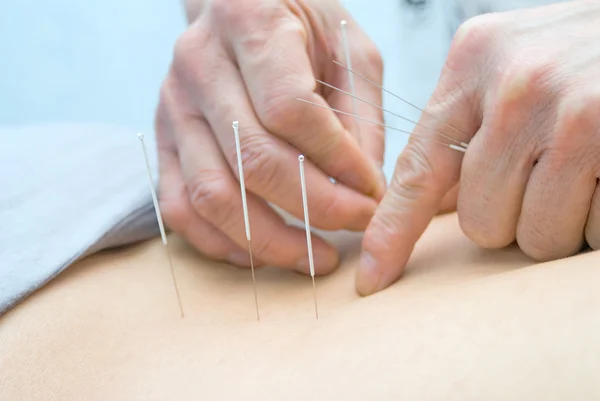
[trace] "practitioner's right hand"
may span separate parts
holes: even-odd
[[[407,146],[399,157],[391,184],[364,236],[361,266],[357,275],[357,290],[365,296],[388,287],[401,276],[419,238],[440,208],[447,209],[458,199],[458,218],[463,231],[474,243],[486,248],[501,248],[516,242],[524,253],[539,261],[548,261],[568,257],[580,251],[585,241],[593,249],[600,250],[600,121],[600,48],[600,0],[580,0],[529,9],[480,16],[465,22],[456,35],[436,89]],[[436,142],[440,134],[470,143],[465,153],[452,151]]]
[[[303,213],[297,156],[301,153],[307,157],[306,172],[311,223],[317,228],[363,230],[369,222],[385,187],[381,168],[383,157],[383,129],[362,123],[357,130],[355,120],[337,117],[333,112],[298,102],[297,97],[351,112],[350,98],[316,86],[316,77],[347,90],[347,71],[333,64],[332,60],[343,61],[339,22],[352,19],[336,0],[208,0],[200,4],[198,15],[177,42],[171,67],[162,88],[156,119],[157,142],[159,147],[161,208],[167,225],[188,240],[206,256],[243,266],[249,266],[232,122],[239,119],[242,153],[255,259],[262,263],[309,272],[304,230],[290,227],[269,207],[268,201],[300,219]],[[382,63],[377,49],[355,24],[349,23],[354,68],[378,83],[382,78]],[[317,273],[328,273],[338,265],[338,256],[333,247],[315,236],[313,245]],[[357,95],[381,103],[381,91],[357,80]],[[364,105],[358,112],[366,118],[382,121],[380,110]],[[332,185],[330,175],[339,182]]]

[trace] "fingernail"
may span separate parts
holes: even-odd
[[[356,286],[360,295],[365,296],[371,295],[379,290],[381,286],[382,273],[378,268],[378,263],[369,252],[363,252],[361,256],[360,265],[357,272]]]
[[[326,249],[322,250],[318,249],[319,250],[314,250],[313,255],[315,266],[315,271],[318,271],[319,274],[325,274],[329,273],[334,270],[337,266],[339,262],[339,257],[335,251],[327,250]],[[297,262],[295,270],[301,273],[306,274],[310,274],[310,267],[308,255],[307,257],[303,257]]]
[[[247,252],[241,251],[237,251],[239,252],[233,252],[228,255],[227,260],[231,263],[237,266],[241,266],[248,267],[250,266],[250,260],[249,255]]]

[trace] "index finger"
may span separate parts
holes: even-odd
[[[237,62],[256,113],[262,125],[269,131],[292,145],[303,153],[324,172],[342,183],[365,194],[380,198],[384,190],[377,167],[332,111],[310,106],[297,100],[301,98],[327,107],[326,101],[315,92],[316,84],[313,68],[331,68],[331,59],[319,60],[315,55],[328,53],[324,45],[309,40],[307,26],[311,24],[300,3],[295,3],[293,12],[284,2],[273,1],[248,2],[247,7],[253,6],[252,18],[238,18],[230,39]],[[236,13],[243,15],[243,10],[237,9]],[[312,61],[309,52],[315,53]],[[323,66],[313,65],[323,61]]]
[[[480,127],[480,119],[472,108],[469,96],[458,87],[451,96],[441,96],[448,93],[443,86],[439,86],[428,108],[423,114],[408,144],[399,157],[391,184],[365,233],[360,267],[357,273],[357,290],[362,295],[369,295],[390,285],[400,277],[416,243],[433,218],[438,212],[445,196],[459,180],[463,153],[459,152],[439,143],[441,137],[438,134],[464,141],[464,137],[458,137],[458,129],[471,138]]]

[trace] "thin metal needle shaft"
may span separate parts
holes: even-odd
[[[431,128],[395,113],[365,99],[361,98],[343,90],[325,82],[317,79],[317,82],[334,90],[344,94],[353,98],[359,101],[381,110],[394,116],[421,127],[432,130]],[[468,147],[468,143],[462,142],[438,132],[435,133],[442,137],[458,144],[462,147]]]
[[[381,123],[368,119],[349,113],[333,108],[315,103],[301,98],[296,98],[297,100],[311,105],[317,107],[333,111],[334,112],[352,117],[373,124],[395,131],[403,133],[410,136],[423,137],[423,138],[432,140],[442,145],[450,148],[457,151],[466,152],[466,148],[465,148],[451,144],[449,144],[429,138],[414,134],[410,132],[403,130]]]
[[[248,240],[248,249],[251,267],[251,271],[253,283],[254,296],[255,300],[256,311],[257,321],[260,321],[259,305],[258,301],[257,284],[256,285],[255,269],[253,261],[252,248],[251,244],[251,240]]]
[[[251,241],[251,234],[248,209],[247,204],[246,192],[241,152],[241,148],[239,134],[239,121],[233,121],[232,126],[234,133],[237,157],[239,177],[244,217],[244,221],[250,261],[253,284],[257,321],[260,321],[260,317],[259,308],[257,287],[253,259]]]
[[[468,138],[468,135],[462,131],[445,122],[440,120],[426,111],[405,99],[384,88],[384,87],[371,80],[363,75],[342,64],[335,60],[332,60],[335,64],[343,68],[356,75],[370,84],[377,87],[382,91],[387,93],[401,101],[429,116],[439,121],[447,127],[453,130],[461,135],[466,139]]]
[[[316,319],[319,319],[318,308],[315,280],[315,273],[314,264],[309,217],[307,199],[306,182],[305,178],[304,165],[304,156],[300,155],[298,158],[299,164],[301,184],[302,199],[303,203],[306,236],[307,240],[307,244],[309,263],[310,273],[312,280],[313,294],[315,310]]]
[[[138,136],[142,149],[146,166],[148,181],[151,193],[155,211],[158,223],[162,241],[167,257],[174,286],[179,306],[181,317],[184,318],[184,311],[179,290],[169,249],[163,221],[156,192],[154,186],[154,182],[152,174],[143,134],[139,133]]]
[[[184,312],[181,298],[180,294],[175,275],[174,268],[169,248],[166,244],[165,248],[170,268],[172,279],[176,293],[178,301],[181,317],[184,318]]]
[[[343,19],[340,23],[341,32],[342,36],[342,42],[344,50],[346,64],[352,69],[352,59],[349,48],[350,49],[347,31],[347,21]],[[348,80],[351,93],[354,95],[356,94],[354,75],[348,70]],[[352,102],[353,112],[356,116],[358,113],[358,108],[356,98],[353,97]],[[355,124],[357,137],[360,145],[360,124]]]

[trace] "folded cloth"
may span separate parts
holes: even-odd
[[[1,169],[0,212],[0,315],[63,271],[73,262],[89,254],[105,248],[136,242],[157,235],[158,228],[149,190],[143,154],[135,131],[121,127],[97,124],[51,124],[27,126],[0,127],[0,165]],[[146,134],[147,146],[155,180],[157,176],[156,148],[154,138]]]

